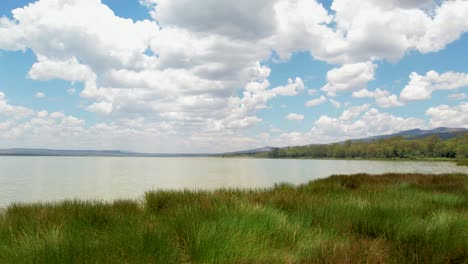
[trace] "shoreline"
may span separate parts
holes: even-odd
[[[222,158],[230,158],[263,159],[275,159],[282,160],[280,159],[295,160],[343,160],[348,161],[346,160],[353,161],[392,161],[399,162],[412,161],[435,162],[456,162],[454,163],[463,162],[467,162],[468,164],[468,159],[462,159],[440,158],[332,158],[310,157],[280,157],[276,158],[272,157],[266,157],[250,155],[241,155],[237,156],[222,156]]]

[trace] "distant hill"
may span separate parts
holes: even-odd
[[[248,150],[232,152],[225,153],[219,154],[217,155],[240,155],[255,154],[267,152],[269,152],[275,149],[275,147],[266,146],[266,147],[252,149]]]
[[[442,139],[449,139],[457,136],[458,134],[468,132],[468,129],[462,128],[454,128],[440,127],[435,129],[427,130],[415,129],[402,131],[397,133],[385,135],[376,136],[352,140],[355,141],[362,141],[367,142],[380,139],[384,139],[393,137],[397,136],[401,136],[408,139],[415,139],[428,137],[433,135],[437,135]]]
[[[187,157],[206,156],[210,156],[214,154],[195,154],[173,153],[144,153],[130,152],[115,150],[64,150],[42,149],[15,148],[13,149],[0,149],[0,156],[65,156],[94,156],[117,157]]]
[[[13,149],[4,149],[0,150],[0,155],[14,155],[23,156],[21,155],[30,156],[127,156],[128,154],[124,152],[120,151],[108,150],[64,150],[42,149],[15,148]]]

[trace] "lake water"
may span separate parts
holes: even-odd
[[[391,172],[412,173],[450,173],[459,172],[468,174],[468,167],[461,167],[449,162],[412,162],[337,160],[250,159],[232,158],[148,158],[118,157],[16,157],[2,156],[0,160],[0,208],[16,202],[54,201],[77,198],[81,199],[108,200],[124,198],[141,198],[145,191],[159,189],[169,189],[173,190],[188,189],[211,189],[231,187],[236,188],[257,188],[270,187],[277,183],[286,182],[296,184],[304,183],[314,179],[322,178],[335,174],[350,174],[364,172],[374,174]]]

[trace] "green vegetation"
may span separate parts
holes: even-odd
[[[286,157],[291,158],[350,158],[385,159],[464,159],[468,157],[468,133],[463,133],[451,139],[443,140],[435,134],[431,136],[419,139],[407,139],[401,136],[367,142],[351,141],[351,140],[341,143],[337,143],[325,145],[315,145],[291,147],[273,150],[271,152],[256,154],[259,157],[282,158]]]
[[[142,201],[118,201],[111,203],[69,201],[53,204],[11,205],[0,214],[0,263],[357,263],[467,263],[468,256],[468,175],[454,174],[443,175],[389,174],[378,176],[361,174],[350,176],[335,176],[298,186],[283,184],[264,190],[219,190],[212,192],[180,192],[160,191],[147,193]]]

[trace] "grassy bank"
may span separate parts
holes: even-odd
[[[147,193],[142,201],[119,201],[108,203],[72,201],[50,204],[12,205],[0,214],[0,263],[281,263],[467,263],[468,253],[468,176],[457,174],[445,175],[387,174],[379,176],[366,175],[336,176],[299,186],[280,185],[264,190],[220,190],[213,192],[167,192],[163,191]]]

